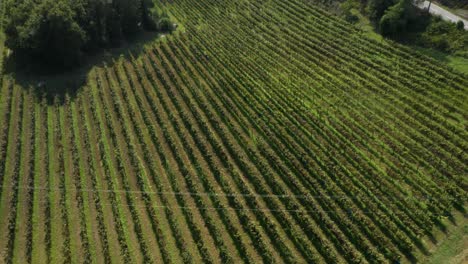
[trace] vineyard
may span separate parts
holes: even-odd
[[[51,100],[20,84],[11,73],[1,75],[0,101],[0,263],[296,263],[359,263],[418,262],[426,257],[435,230],[443,230],[454,224],[456,214],[466,217],[468,158],[468,77],[400,45],[367,39],[363,33],[305,0],[199,0],[164,1],[170,15],[185,29],[147,45],[145,52],[94,67],[88,74],[86,84],[75,94]],[[7,53],[0,44],[1,58]]]

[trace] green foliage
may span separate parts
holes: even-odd
[[[169,15],[164,11],[158,10],[154,5],[152,1],[153,0],[146,0],[142,3],[147,7],[143,9],[148,11],[144,13],[144,27],[149,30],[156,31],[163,31],[165,32],[173,30],[173,24],[169,18]]]
[[[429,14],[420,11],[412,5],[412,0],[401,0],[389,6],[390,0],[370,0],[367,2],[361,0],[361,5],[367,6],[367,11],[370,18],[377,22],[377,28],[383,36],[392,38],[399,41],[437,50],[468,58],[468,32],[464,30],[464,26],[462,22],[454,23],[444,21],[439,17],[434,17]],[[352,17],[349,16],[348,11],[353,0],[349,0],[341,5],[345,20],[352,21]],[[378,14],[383,14],[380,18]]]
[[[34,56],[46,59],[54,64],[59,64],[67,67],[77,63],[79,59],[80,52],[80,48],[85,41],[85,32],[75,20],[76,13],[68,3],[68,1],[62,0],[46,0],[37,5],[31,5],[30,1],[24,1],[18,10],[21,12],[14,12],[7,29],[7,34],[11,37],[7,39],[7,45],[13,49],[27,52]],[[30,12],[26,12],[29,8]]]
[[[459,30],[459,24],[450,23],[439,18],[433,18],[426,30],[422,33],[419,41],[422,46],[428,47],[435,48],[443,51],[455,53],[462,56],[467,57],[468,53],[468,32],[463,30]]]
[[[358,11],[360,7],[360,3],[358,1],[354,0],[347,0],[340,5],[340,7],[342,10],[343,15],[346,21],[353,24],[358,22],[359,21],[359,17],[357,16],[355,12],[359,12]]]
[[[409,16],[409,11],[408,11],[411,6],[411,0],[400,0],[399,2],[385,11],[385,15],[381,18],[379,24],[380,32],[385,36],[394,36],[403,32],[407,29],[406,28]]]
[[[385,14],[385,12],[387,9],[395,4],[395,0],[369,0],[367,6],[367,11],[371,20],[375,21],[379,21],[381,17]]]
[[[158,22],[160,17],[159,12],[156,8],[152,0],[145,0],[142,2],[143,16],[143,25],[146,30],[156,31],[158,28]]]
[[[114,10],[118,18],[120,18],[120,23],[122,28],[122,32],[126,35],[131,35],[137,33],[141,28],[143,18],[142,7],[142,1],[130,0],[114,0],[114,6],[113,10]]]
[[[461,20],[457,22],[457,29],[460,30],[464,30],[464,26],[465,26],[463,22],[463,20],[462,22]]]
[[[359,17],[355,14],[351,12],[347,13],[346,12],[345,19],[346,21],[353,24],[357,23],[359,21]]]
[[[109,46],[118,46],[123,39],[134,35],[144,29],[149,30],[158,30],[158,25],[162,23],[165,29],[169,30],[171,24],[166,15],[162,21],[155,6],[151,0],[108,0],[104,1],[96,0],[46,0],[40,1],[28,0],[10,1],[9,11],[10,15],[7,22],[6,31],[8,38],[7,45],[13,50],[25,55],[31,55],[52,66],[69,67],[78,64],[82,51],[90,51]]]
[[[164,32],[171,31],[173,27],[171,21],[166,17],[164,17],[159,20],[158,25],[159,30],[163,31]]]

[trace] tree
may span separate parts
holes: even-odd
[[[164,17],[160,19],[158,23],[158,29],[164,32],[167,32],[172,30],[172,24],[170,20],[166,17]]]
[[[9,2],[8,7],[9,19],[6,24],[7,46],[18,54],[27,55],[37,58],[49,65],[69,67],[78,63],[82,52],[96,50],[103,47],[116,46],[125,38],[133,35],[144,29],[151,30],[163,29],[170,30],[172,24],[166,16],[160,16],[152,0],[40,0],[18,0]]]
[[[66,0],[44,0],[39,4],[31,5],[31,1],[23,1],[17,8],[13,9],[12,17],[7,28],[7,33],[9,37],[7,40],[7,45],[14,50],[20,51],[42,60],[52,65],[58,65],[68,67],[78,63],[81,53],[80,49],[86,38],[86,34],[80,26],[74,19],[75,13]],[[30,7],[34,7],[30,12],[26,12]]]
[[[136,33],[141,30],[142,20],[143,16],[141,6],[142,8],[142,1],[130,0],[113,0],[113,10],[119,15],[122,32],[126,35],[132,35]]]
[[[144,29],[154,31],[158,30],[158,21],[160,20],[160,16],[158,11],[155,6],[153,1],[151,0],[143,0],[142,3],[142,20]]]
[[[369,13],[369,17],[374,21],[379,21],[384,14],[387,9],[395,4],[395,0],[369,0],[367,8],[367,12]]]
[[[394,36],[405,31],[407,25],[409,9],[411,6],[411,0],[400,0],[398,3],[386,10],[384,15],[381,19],[379,23],[380,32],[385,36]]]

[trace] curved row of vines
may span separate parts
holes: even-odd
[[[169,13],[186,28],[147,47],[143,53],[94,68],[88,73],[88,81],[76,95],[68,95],[53,102],[18,84],[12,75],[2,75],[0,93],[0,263],[71,263],[258,263],[375,263],[418,260],[427,250],[425,239],[431,237],[435,228],[443,229],[456,211],[466,213],[468,160],[467,107],[468,78],[406,48],[365,39],[359,31],[305,1],[297,0],[281,1],[175,0],[166,2]]]

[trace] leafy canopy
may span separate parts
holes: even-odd
[[[158,30],[158,26],[163,22],[165,29],[170,29],[167,17],[161,16],[151,0],[17,0],[12,2],[8,7],[9,16],[6,25],[7,45],[10,49],[27,56],[37,58],[51,66],[71,67],[79,63],[82,53],[105,47],[118,45],[125,38],[133,35],[144,29],[149,30]]]

